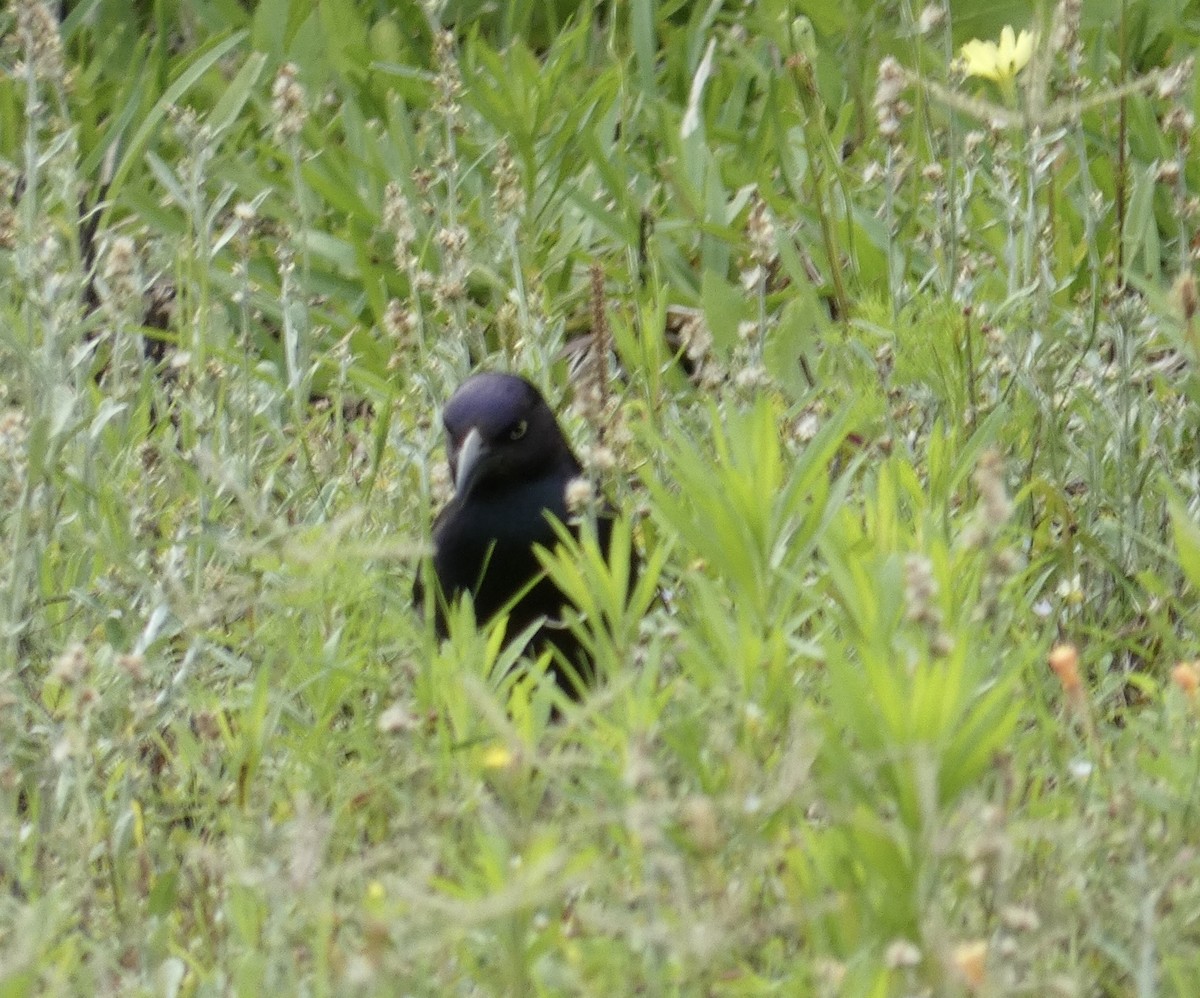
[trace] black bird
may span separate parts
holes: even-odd
[[[472,594],[476,618],[481,624],[509,606],[507,634],[515,637],[540,619],[544,621],[529,643],[534,655],[556,647],[569,669],[556,660],[551,663],[561,688],[574,697],[592,677],[592,664],[574,634],[560,621],[568,599],[545,575],[534,553],[535,544],[553,549],[557,539],[549,517],[567,523],[569,516],[566,497],[567,485],[583,471],[541,393],[523,377],[500,373],[480,373],[465,381],[446,404],[443,417],[454,496],[436,517],[433,526],[433,571],[445,601],[451,602],[466,591]],[[600,546],[607,556],[611,533],[611,520],[601,516],[597,524]],[[445,604],[440,598],[434,609],[437,636],[447,636]],[[419,576],[414,594],[419,606],[425,596]]]

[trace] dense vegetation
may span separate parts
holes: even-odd
[[[392,0],[80,0],[55,7],[15,0],[0,11],[0,538],[0,994],[1193,995],[1200,972],[1198,611],[1200,579],[1200,304],[1192,272],[1200,238],[1200,159],[1193,147],[1200,6],[1192,0],[913,5],[888,2],[399,3]],[[644,562],[634,595],[588,544],[548,560],[589,614],[576,623],[609,680],[582,705],[551,718],[558,694],[498,626],[479,632],[463,606],[443,644],[410,599],[433,512],[448,492],[438,407],[475,367],[520,371],[545,389],[594,479],[627,516]]]

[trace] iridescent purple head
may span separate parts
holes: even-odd
[[[457,498],[502,488],[506,483],[531,479],[562,467],[564,461],[577,465],[551,411],[539,391],[522,377],[502,373],[488,372],[474,375],[461,385],[448,402],[443,413],[449,464]]]

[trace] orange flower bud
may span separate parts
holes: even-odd
[[[986,965],[988,953],[988,943],[982,939],[955,945],[951,955],[951,961],[967,988],[973,992],[978,990],[983,986],[986,975]]]
[[[1082,681],[1078,669],[1078,652],[1074,645],[1068,644],[1062,644],[1054,647],[1050,652],[1048,661],[1051,669],[1059,679],[1064,691],[1072,697],[1079,697],[1082,692]]]
[[[1171,675],[1173,682],[1190,698],[1194,698],[1200,685],[1200,673],[1195,662],[1180,662],[1173,669]]]

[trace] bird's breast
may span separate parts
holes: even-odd
[[[493,587],[517,588],[540,570],[533,548],[537,545],[553,547],[556,535],[547,517],[548,513],[560,519],[567,517],[562,483],[539,481],[497,493],[473,494],[461,501],[455,499],[436,525],[433,538],[435,569],[444,591],[451,595],[467,590],[476,593],[477,609],[480,597]]]

